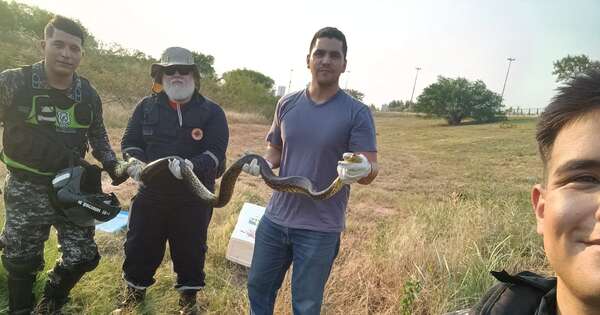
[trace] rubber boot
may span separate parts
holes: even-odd
[[[16,276],[10,273],[8,275],[9,310],[8,315],[28,315],[32,312],[34,304],[33,286],[37,275],[28,275]]]
[[[85,273],[85,271],[79,270],[68,270],[58,265],[57,265],[49,275],[48,279],[46,282],[42,298],[36,307],[33,314],[40,315],[56,315],[61,314],[61,309],[68,301],[69,294],[71,290]]]

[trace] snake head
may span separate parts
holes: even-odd
[[[122,155],[124,161],[127,162],[128,162],[131,157],[130,154],[126,153],[128,152],[123,152]]]
[[[347,152],[343,154],[343,159],[345,162],[354,163],[360,163],[362,160],[358,154],[351,152]]]
[[[114,165],[107,169],[105,169],[109,174],[112,180],[112,184],[113,186],[117,186],[126,181],[129,177],[129,176],[126,171],[127,169],[128,163],[124,161],[120,161],[118,160],[114,162]]]

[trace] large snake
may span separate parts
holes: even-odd
[[[192,193],[196,195],[213,207],[219,208],[225,206],[231,199],[237,179],[242,170],[243,165],[256,159],[260,168],[260,174],[264,182],[271,188],[278,191],[304,194],[313,199],[320,200],[328,199],[341,190],[344,185],[339,176],[326,188],[320,191],[316,190],[312,182],[307,177],[296,176],[280,177],[274,174],[267,162],[262,156],[254,154],[247,154],[238,160],[230,167],[225,172],[220,183],[219,193],[215,194],[205,187],[192,170],[188,167],[183,158],[176,156],[168,156],[154,161],[144,166],[140,178],[141,182],[145,184],[155,182],[166,174],[170,174],[168,167],[169,160],[174,159],[178,159],[181,170],[182,180]],[[122,164],[118,171],[120,173],[126,172],[127,167],[131,166],[132,160],[141,163],[131,158],[129,162]],[[355,163],[359,161],[357,155],[353,155],[345,157],[345,161]]]

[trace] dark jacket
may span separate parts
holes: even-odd
[[[221,107],[212,101],[195,92],[190,102],[181,106],[180,109],[174,109],[169,105],[167,95],[162,92],[143,98],[136,107],[127,127],[121,143],[122,152],[148,163],[166,156],[176,155],[189,160],[193,163],[195,173],[207,188],[214,190],[215,179],[221,175],[225,168],[226,149],[228,144],[229,132],[225,115]],[[140,190],[147,190],[153,193],[170,194],[190,194],[181,181],[172,177],[172,181],[160,183],[155,187],[142,186]]]
[[[521,272],[515,275],[510,275],[506,271],[498,272],[491,271],[492,275],[500,282],[489,289],[476,306],[475,305],[469,314],[474,315],[556,315],[556,278],[547,278],[528,271]]]

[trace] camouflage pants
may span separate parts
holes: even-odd
[[[23,259],[43,257],[45,241],[49,239],[50,227],[54,226],[57,231],[59,250],[62,254],[58,261],[59,265],[68,268],[93,259],[99,254],[94,239],[95,227],[80,227],[70,222],[54,209],[50,202],[48,193],[50,188],[44,185],[36,184],[7,175],[4,188],[5,220],[4,229],[1,237],[4,244],[3,256],[12,259]]]

